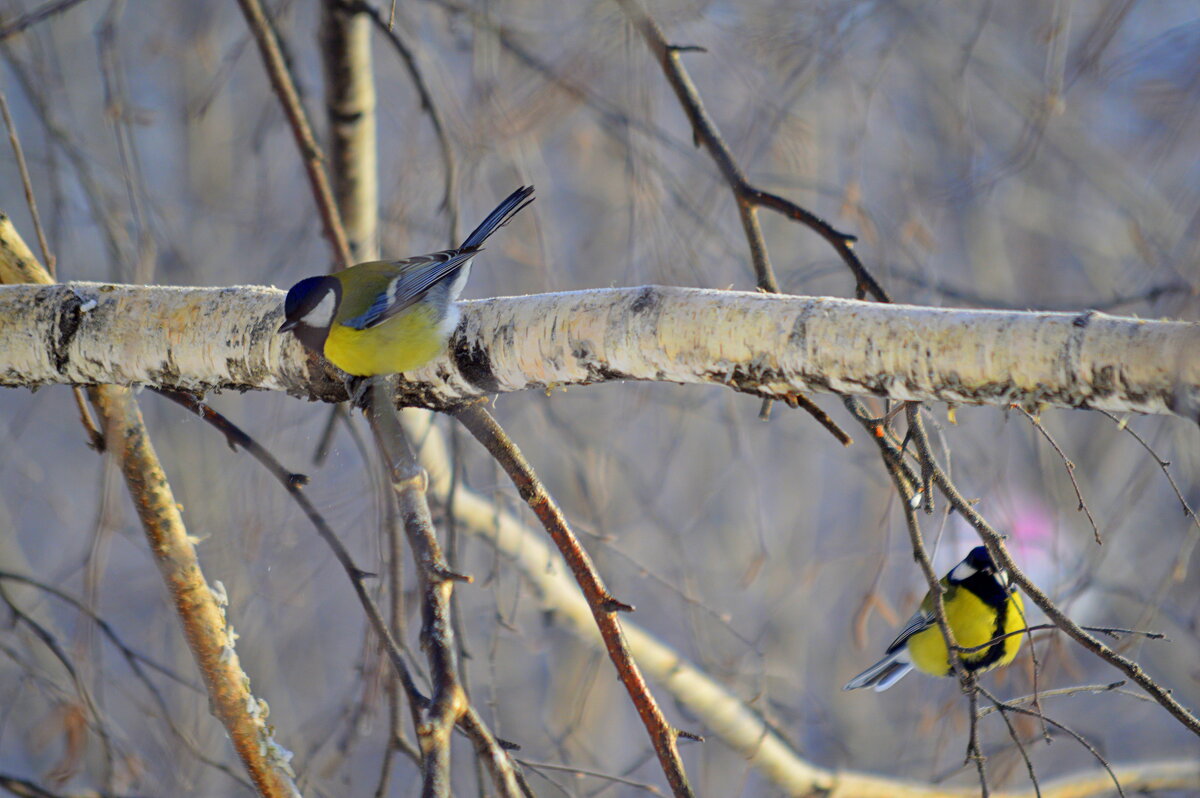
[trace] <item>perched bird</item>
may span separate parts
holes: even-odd
[[[324,355],[331,363],[351,375],[363,377],[409,371],[424,365],[441,352],[459,321],[459,309],[455,302],[468,278],[472,258],[479,252],[485,239],[532,201],[533,186],[516,189],[455,249],[393,261],[377,261],[361,263],[330,275],[307,278],[290,287],[284,305],[285,319],[278,332],[291,332],[308,348]]]
[[[1023,600],[1012,584],[1007,571],[995,565],[985,546],[975,548],[941,580],[946,618],[958,646],[968,648],[984,645],[998,637],[1024,629],[1026,625]],[[927,593],[919,608],[887,649],[885,657],[846,684],[844,690],[873,686],[877,692],[887,689],[914,667],[936,677],[954,675],[944,638],[935,618],[932,597]],[[977,651],[959,653],[966,670],[978,673],[1011,663],[1020,648],[1023,635],[1015,634]]]

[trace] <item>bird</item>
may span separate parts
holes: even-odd
[[[362,378],[410,371],[426,364],[444,350],[461,314],[456,302],[468,278],[471,262],[486,239],[532,201],[533,186],[521,186],[500,203],[464,241],[460,247],[399,260],[364,262],[329,275],[304,278],[289,288],[284,304],[284,320],[277,332],[290,332],[308,349],[318,353],[347,374]]]
[[[996,565],[986,547],[977,546],[941,580],[945,615],[957,646],[968,648],[987,646],[977,651],[960,652],[961,661],[967,671],[981,673],[1010,663],[1018,653],[1024,635],[1012,634],[1026,627],[1023,601],[1006,570]],[[881,660],[849,681],[842,689],[850,690],[873,686],[876,691],[886,690],[915,667],[922,672],[937,676],[950,676],[954,674],[943,635],[936,619],[931,596],[927,592],[921,605],[889,646]],[[1012,635],[988,645],[992,641],[1005,635]]]

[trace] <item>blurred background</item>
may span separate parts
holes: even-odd
[[[1197,321],[1200,308],[1200,8],[1194,2],[895,2],[657,2],[651,9],[672,43],[706,48],[683,56],[710,113],[753,183],[791,198],[860,240],[855,250],[897,301],[926,305],[1083,310]],[[833,396],[814,397],[858,442],[845,449],[806,414],[780,406],[760,422],[758,400],[723,389],[628,383],[498,397],[493,409],[559,500],[617,597],[638,606],[633,619],[749,704],[812,763],[944,784],[975,784],[974,768],[963,769],[968,709],[955,682],[912,674],[886,693],[841,691],[842,684],[878,657],[924,592],[894,490],[875,449]],[[276,284],[327,271],[332,261],[292,137],[236,3],[87,1],[0,41],[0,75],[61,279],[200,285]],[[535,183],[539,199],[476,260],[468,298],[648,283],[752,290],[755,277],[733,197],[692,132],[654,57],[615,3],[433,0],[397,5],[395,23],[430,86],[457,161],[454,196],[466,231],[518,184]],[[88,450],[69,388],[0,392],[0,568],[55,587],[101,616],[123,643],[175,674],[151,673],[161,705],[80,608],[29,585],[0,578],[0,770],[63,791],[106,788],[119,795],[244,795],[239,766],[208,702],[113,462]],[[1191,507],[1200,506],[1200,430],[1179,419],[1048,411],[1040,419],[1067,456],[1105,544],[1098,547],[1061,458],[1022,413],[932,406],[935,439],[959,486],[1003,532],[1024,569],[1080,622],[1162,631],[1171,642],[1120,641],[1185,706],[1200,707],[1200,528],[1186,515],[1151,446]],[[344,574],[281,487],[249,458],[176,406],[145,392],[140,403],[209,577],[224,582],[242,661],[309,795],[374,795],[387,740],[385,667]],[[605,655],[577,639],[484,539],[459,535],[456,567],[476,577],[456,590],[472,698],[497,734],[522,745],[521,759],[593,773],[529,768],[538,795],[634,795],[666,788],[643,729]],[[208,400],[313,483],[307,490],[367,570],[384,572],[383,503],[374,462],[339,425],[328,461],[312,464],[329,409],[281,395],[217,395]],[[448,246],[439,146],[403,63],[386,39],[372,32],[377,89],[380,250],[389,258]],[[1195,758],[1197,739],[1156,704],[1113,692],[1046,700],[1045,713],[1081,733],[1113,763]],[[835,252],[811,231],[764,211],[763,230],[784,292],[853,296],[854,282]],[[779,790],[652,682],[669,720],[710,740],[681,745],[689,774],[702,796],[775,795]],[[318,2],[268,5],[319,139],[326,129]],[[1035,645],[1039,689],[1115,682],[1120,673],[1053,634]],[[1081,745],[1035,721],[1014,722],[1042,779],[1099,767]],[[466,487],[522,513],[512,486],[475,442],[444,419]],[[1025,764],[996,713],[980,721],[993,786],[1027,788]],[[940,507],[924,526],[940,574],[978,542],[972,531]],[[31,244],[36,237],[8,142],[0,155],[0,206]],[[1027,645],[1014,665],[983,680],[1004,698],[1032,693],[1036,668]],[[398,755],[386,795],[417,795],[417,769]],[[476,794],[471,749],[455,745],[455,792]],[[37,618],[75,669],[74,677],[16,614]],[[0,27],[41,6],[30,0],[3,0]]]

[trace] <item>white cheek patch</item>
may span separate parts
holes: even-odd
[[[336,298],[334,292],[326,291],[324,296],[318,304],[302,317],[303,323],[313,327],[326,327],[331,324],[336,308]]]
[[[949,576],[951,583],[960,583],[966,580],[978,572],[976,568],[965,561],[963,561],[953,568]]]

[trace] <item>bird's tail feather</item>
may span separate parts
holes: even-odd
[[[884,658],[848,682],[843,689],[850,690],[871,686],[877,691],[882,691],[887,689],[911,670],[913,666],[907,654],[907,650],[903,647]]]
[[[496,230],[532,201],[531,196],[534,190],[533,186],[522,186],[499,204],[488,216],[464,241],[460,249],[463,250],[477,248]]]

